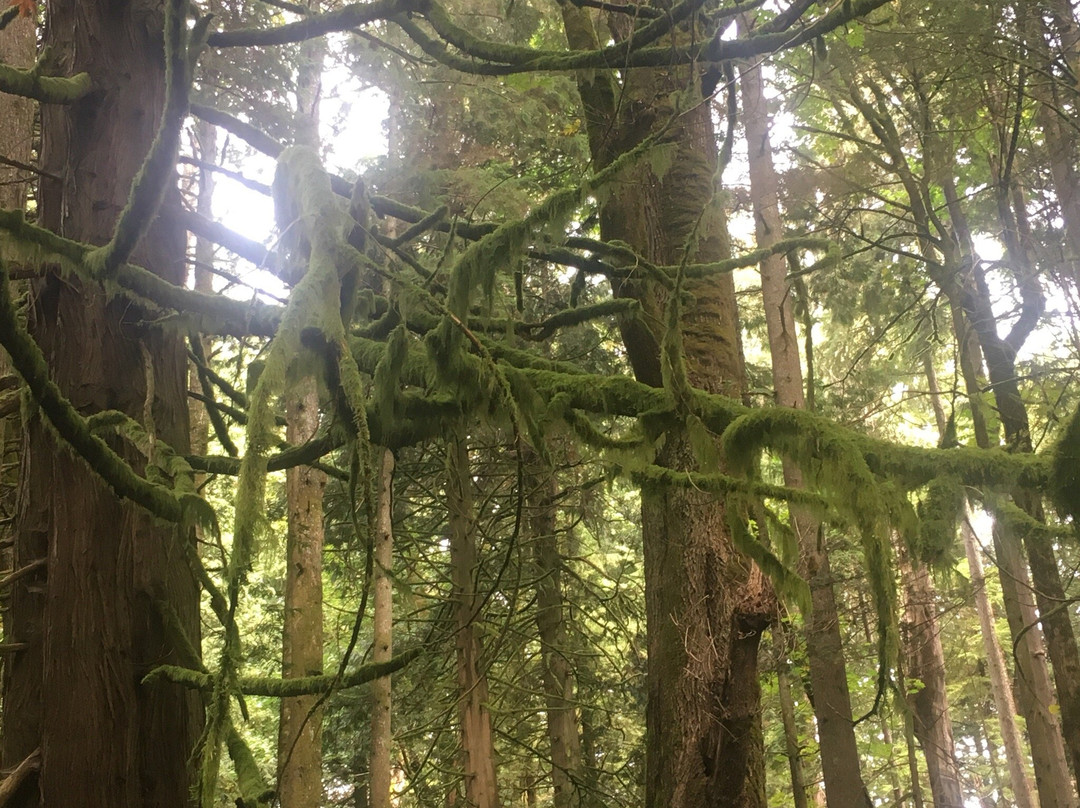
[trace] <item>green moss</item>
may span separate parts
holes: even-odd
[[[1074,526],[1080,527],[1080,407],[1078,407],[1069,419],[1062,434],[1053,448],[1051,457],[1050,484],[1050,493],[1060,516],[1071,518]]]
[[[964,489],[956,478],[944,476],[935,479],[928,485],[926,495],[919,503],[917,509],[919,524],[914,545],[910,548],[915,558],[936,569],[950,569],[955,561],[956,538],[958,519],[962,516],[966,498]]]

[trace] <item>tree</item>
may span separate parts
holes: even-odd
[[[737,9],[678,4],[668,10],[560,5],[568,49],[555,45],[539,5],[506,12],[389,0],[313,13],[278,3],[293,22],[230,15],[228,29],[209,33],[207,18],[189,27],[182,3],[170,3],[165,27],[138,5],[75,7],[58,0],[48,10],[59,66],[0,71],[0,89],[45,100],[39,218],[4,211],[0,226],[18,249],[19,270],[37,277],[26,331],[5,281],[0,300],[0,336],[37,407],[30,425],[23,485],[42,499],[24,498],[16,562],[37,571],[48,550],[47,597],[31,572],[16,582],[10,631],[21,644],[6,688],[5,761],[22,761],[42,746],[41,790],[47,804],[185,804],[191,781],[205,807],[217,801],[225,751],[235,766],[228,788],[251,806],[271,798],[245,726],[255,699],[335,696],[422,659],[425,673],[443,670],[454,646],[456,687],[434,673],[418,687],[455,697],[464,754],[457,758],[446,733],[416,729],[400,763],[416,784],[432,751],[463,766],[423,785],[425,798],[458,790],[474,804],[497,806],[509,780],[535,797],[529,777],[500,777],[501,749],[535,748],[547,730],[534,717],[510,729],[506,674],[531,660],[523,648],[555,644],[531,628],[553,614],[558,594],[506,576],[534,567],[515,553],[524,508],[527,449],[545,461],[548,433],[559,430],[641,488],[647,656],[644,772],[629,752],[619,798],[629,804],[642,780],[647,806],[765,805],[758,646],[780,598],[805,606],[810,592],[783,560],[777,507],[839,525],[860,543],[874,612],[865,631],[878,650],[875,703],[880,703],[897,653],[888,541],[915,522],[912,495],[937,478],[994,492],[1047,487],[1046,458],[989,450],[921,449],[876,438],[812,412],[749,405],[733,271],[776,255],[827,252],[825,239],[800,235],[736,256],[718,183],[735,133],[731,61],[811,44],[884,3],[865,0],[816,11],[798,2],[735,40],[720,35]],[[188,86],[204,43],[219,50],[288,45],[360,27],[382,54],[446,75],[513,76],[498,85],[542,93],[538,71],[574,74],[590,164],[561,148],[557,170],[541,159],[513,205],[457,205],[414,207],[327,172],[311,146],[283,146],[266,131],[286,132],[265,116],[196,106],[195,113],[278,160],[273,192],[285,250],[272,252],[169,202]],[[426,516],[444,538],[402,550],[438,572],[422,582],[404,565],[401,586],[416,585],[425,600],[394,656],[368,663],[350,656],[365,625],[362,606],[336,673],[290,678],[252,675],[239,616],[268,535],[267,472],[316,464],[367,502],[358,534],[375,535],[376,446],[425,459]],[[204,397],[219,444],[243,429],[244,457],[188,455],[183,349],[170,322],[176,319],[245,357],[254,345],[260,360],[245,367],[247,395],[218,373]],[[276,272],[289,288],[285,301],[240,301],[184,288],[182,226]],[[234,518],[215,547],[220,569],[193,552],[193,522],[216,526],[193,482],[195,472],[236,476]],[[319,380],[321,428],[299,445],[282,444],[276,408],[296,379],[313,372]],[[463,125],[440,128],[439,158],[451,161],[462,143],[504,158],[514,137],[467,138],[485,129],[480,102],[452,110]],[[568,350],[576,328],[596,328],[607,342],[617,324],[634,379]],[[600,769],[599,715],[582,710],[583,785]],[[807,487],[779,484],[762,455],[789,459]],[[65,681],[74,664],[93,665],[93,699]],[[540,272],[557,276],[543,308],[524,303]],[[85,734],[110,738],[94,762],[77,757]],[[728,111],[719,144],[710,104],[720,86]],[[362,214],[365,205],[402,225],[388,236]],[[582,664],[581,698],[594,698],[595,661]],[[199,587],[205,595],[208,641],[200,657]],[[544,700],[569,681],[569,671],[549,669],[550,678]],[[516,607],[530,590],[544,600],[522,618]],[[71,793],[75,779],[94,773],[92,795]],[[85,39],[113,45],[107,58],[85,46]],[[89,77],[47,75],[87,67]],[[575,137],[572,119],[552,135]]]

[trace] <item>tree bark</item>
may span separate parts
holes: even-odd
[[[776,656],[778,695],[784,731],[785,747],[792,787],[792,803],[794,808],[809,808],[805,777],[802,764],[795,710],[795,705],[791,690],[786,633],[782,621],[778,619],[773,628],[774,648]]]
[[[792,525],[798,538],[801,570],[811,589],[812,608],[806,623],[808,663],[812,685],[824,781],[829,808],[870,808],[871,802],[861,774],[838,614],[824,533],[809,513],[793,509]],[[749,172],[758,249],[772,246],[784,238],[779,206],[779,181],[773,164],[768,115],[760,64],[740,66],[743,121],[748,150]],[[802,373],[792,300],[793,290],[787,279],[786,257],[774,254],[759,264],[776,405],[801,409],[806,408]],[[804,488],[803,472],[791,460],[783,459],[784,484],[794,488]],[[739,19],[739,30],[744,33],[752,27],[744,14]]]
[[[908,560],[900,566],[906,597],[904,648],[908,663],[906,673],[920,681],[922,686],[907,697],[914,716],[914,730],[922,747],[935,808],[965,808],[959,772],[955,758],[953,732],[946,689],[945,662],[938,629],[936,597],[926,566],[915,560]]]
[[[999,719],[1014,798],[1019,808],[1033,808],[1034,802],[1023,763],[1024,758],[1019,733],[1015,719],[1016,712],[1013,696],[1000,645],[995,631],[993,611],[985,590],[985,580],[981,558],[975,535],[969,521],[965,517],[961,526],[980,626],[991,684],[991,689]]]
[[[540,640],[548,739],[550,748],[554,808],[580,808],[582,802],[581,787],[582,756],[580,735],[575,706],[575,687],[573,663],[568,657],[562,588],[562,558],[558,544],[556,512],[557,481],[552,470],[543,468],[533,456],[529,459],[528,492],[529,521],[537,580],[537,628]]]
[[[481,658],[482,651],[476,625],[482,601],[477,589],[478,556],[474,531],[472,481],[468,451],[464,437],[452,436],[448,446],[447,504],[449,515],[450,547],[458,681],[459,717],[461,727],[465,801],[470,808],[499,808],[500,804],[495,766],[492,724],[488,703],[488,682]]]
[[[322,553],[324,536],[323,499],[326,477],[323,472],[308,466],[296,466],[286,472],[286,495],[288,512],[282,666],[283,679],[323,674]],[[278,792],[282,805],[298,808],[316,808],[322,801],[322,717],[318,694],[281,699],[278,745]],[[318,430],[319,420],[318,394],[314,378],[308,377],[298,382],[288,398],[286,412],[288,442],[293,445],[300,445],[310,440]]]
[[[15,562],[20,567],[47,557],[47,572],[20,579],[12,594],[11,636],[31,647],[14,655],[6,681],[3,755],[5,766],[17,763],[40,746],[43,759],[37,782],[44,805],[117,806],[187,806],[192,799],[188,760],[201,727],[202,711],[199,695],[170,683],[140,684],[143,675],[158,663],[184,664],[159,614],[158,604],[167,603],[194,646],[199,647],[198,588],[180,546],[193,538],[158,522],[128,502],[121,502],[35,415],[27,422]],[[106,243],[159,122],[165,96],[161,5],[142,1],[57,0],[48,4],[44,39],[66,73],[85,71],[94,77],[96,92],[69,106],[42,106],[42,165],[40,223],[67,237],[98,245]],[[52,273],[33,285],[29,327],[49,363],[54,381],[83,415],[116,408],[141,421],[146,410],[152,414],[151,432],[184,455],[189,441],[184,344],[175,335],[138,322],[127,303],[96,285]],[[174,191],[134,259],[178,286],[185,280],[184,232],[169,220],[166,208],[177,203]],[[116,442],[114,447],[139,469],[143,462],[134,447]],[[36,789],[26,788],[12,805],[38,805]]]
[[[395,459],[392,451],[385,449],[381,452],[376,507],[376,526],[374,556],[373,609],[373,661],[377,663],[389,661],[392,656],[393,614],[393,555],[392,488]],[[371,808],[391,808],[391,757],[392,731],[391,719],[392,695],[391,677],[386,676],[375,680],[372,684],[371,748],[369,787]]]
[[[287,470],[286,487],[288,529],[286,563],[282,669],[284,679],[323,673],[323,588],[322,577],[324,532],[323,497],[327,475],[313,467],[301,466]],[[278,793],[281,804],[290,808],[317,808],[322,802],[322,712],[319,695],[281,699],[278,744]],[[302,42],[299,59],[294,123],[297,144],[318,147],[320,88],[326,45],[322,37]],[[299,378],[286,398],[287,441],[298,446],[314,438],[319,426],[319,392],[315,377],[310,375]],[[308,3],[311,10],[318,11],[318,3]]]

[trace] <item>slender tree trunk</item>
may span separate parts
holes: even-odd
[[[799,540],[801,569],[811,589],[812,609],[807,619],[807,650],[826,792],[830,808],[870,807],[871,802],[861,775],[837,606],[823,531],[808,512],[793,510],[793,527]],[[779,208],[778,179],[773,163],[767,104],[759,65],[745,65],[740,69],[744,127],[748,148],[749,170],[758,248],[771,247],[784,237]],[[776,404],[801,409],[805,407],[802,372],[792,301],[793,290],[787,280],[786,257],[777,254],[761,261],[760,271]],[[795,488],[805,487],[802,472],[791,460],[782,461],[785,484]],[[750,28],[745,15],[739,18],[743,34]]]
[[[15,562],[19,568],[48,558],[47,572],[26,576],[13,587],[10,635],[31,647],[12,656],[6,683],[3,764],[11,767],[41,748],[40,803],[52,806],[187,806],[191,800],[189,757],[203,721],[199,696],[173,684],[140,684],[151,666],[186,662],[175,651],[156,604],[167,602],[196,648],[199,644],[198,589],[179,545],[193,537],[160,523],[129,503],[123,503],[75,456],[36,414],[27,422]],[[89,71],[98,91],[69,106],[42,106],[42,164],[45,171],[39,198],[39,223],[68,237],[99,245],[107,242],[159,122],[164,98],[163,38],[160,5],[136,0],[105,3],[94,0],[57,0],[48,4],[45,40],[66,72]],[[141,421],[151,411],[150,430],[182,455],[187,451],[186,356],[178,336],[139,323],[128,302],[93,284],[52,273],[34,284],[28,326],[49,362],[53,380],[83,415],[116,408]],[[185,283],[184,233],[160,216],[134,260],[175,284]],[[11,804],[38,806],[38,791],[30,786]],[[142,468],[141,456],[129,445],[117,447],[135,467]],[[166,209],[177,202],[176,192],[168,194]]]
[[[985,590],[985,580],[981,557],[976,538],[969,521],[966,517],[960,525],[967,555],[972,586],[975,594],[976,605],[995,705],[998,714],[1014,798],[1019,808],[1033,808],[1034,802],[1024,766],[1024,757],[1019,733],[1015,719],[1016,712],[1011,688],[1002,653],[995,630],[993,611]]]
[[[286,487],[288,514],[282,669],[284,679],[322,674],[323,665],[322,569],[324,472],[307,466],[298,466],[287,471]],[[278,794],[283,805],[299,808],[315,808],[322,800],[321,709],[314,709],[320,698],[316,695],[281,699],[278,750]],[[318,395],[314,379],[309,377],[297,384],[287,403],[287,440],[295,446],[312,439],[319,423]]]
[[[393,562],[392,492],[394,457],[390,450],[384,449],[381,455],[378,486],[374,556],[373,617],[373,662],[388,662],[392,658],[393,594],[392,568]],[[372,682],[371,756],[369,784],[371,808],[391,808],[391,753],[392,735],[391,716],[392,696],[391,677],[383,677]]]
[[[963,808],[964,804],[959,771],[955,759],[953,733],[946,690],[945,662],[939,634],[935,593],[926,566],[915,560],[908,560],[900,566],[907,599],[905,621],[905,651],[908,662],[907,673],[923,683],[918,691],[908,697],[915,719],[914,730],[922,747],[935,808]]]
[[[581,804],[581,778],[582,760],[581,743],[575,705],[573,664],[568,657],[561,578],[562,559],[558,545],[556,514],[557,481],[552,470],[543,468],[534,456],[529,459],[528,503],[537,577],[537,630],[540,638],[548,738],[551,757],[554,808],[579,808]]]
[[[1071,808],[1075,804],[1060,723],[1052,708],[1056,701],[1047,663],[1045,646],[1028,573],[1019,539],[1009,535],[1005,525],[994,524],[993,539],[1003,600],[1017,665],[1017,699],[1026,723],[1041,808]],[[952,306],[953,332],[959,346],[962,374],[970,397],[976,445],[986,449],[997,443],[996,435],[992,441],[987,427],[986,404],[980,391],[984,385],[978,370],[982,365],[981,350],[964,313],[958,306]]]
[[[286,562],[282,668],[284,679],[321,674],[323,669],[323,602],[322,575],[324,532],[323,496],[326,483],[326,474],[307,465],[288,469],[286,483],[288,532]],[[278,746],[278,794],[282,805],[291,808],[317,808],[322,802],[322,710],[319,695],[281,699]],[[303,42],[300,49],[294,122],[297,143],[317,148],[322,74],[326,45],[322,37]],[[287,441],[297,446],[313,438],[319,427],[319,390],[314,376],[300,377],[286,397]],[[319,3],[309,3],[309,7],[317,12]]]
[[[918,764],[915,729],[915,717],[911,710],[904,710],[904,728],[905,744],[907,752],[907,760],[912,801],[914,808],[923,808],[924,804],[923,792]],[[900,678],[900,694],[906,704],[908,698],[903,678]]]
[[[213,292],[213,278],[214,244],[206,239],[196,238],[194,250],[193,286],[195,290],[208,294]],[[191,451],[193,455],[206,455],[209,441],[209,418],[205,404],[193,399],[189,403],[191,427]],[[215,159],[217,136],[217,131],[214,125],[198,120],[195,125],[195,138],[198,155],[203,161],[213,163]],[[196,212],[209,219],[213,218],[212,205],[214,189],[213,171],[199,168]],[[197,369],[193,363],[189,372],[189,390],[200,393],[202,388]],[[204,356],[208,357],[211,340],[201,336]]]
[[[795,705],[791,689],[786,632],[780,619],[773,626],[774,649],[776,656],[778,695],[784,732],[785,752],[788,762],[792,788],[792,803],[794,808],[809,808],[805,778],[802,764],[795,710]]]
[[[488,703],[488,684],[481,657],[482,650],[476,624],[482,603],[477,587],[478,560],[473,513],[472,477],[468,452],[464,437],[454,436],[449,440],[447,499],[449,518],[450,544],[459,698],[459,718],[461,726],[465,800],[469,808],[499,808],[500,804],[495,766],[492,724]]]

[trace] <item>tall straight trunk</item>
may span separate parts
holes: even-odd
[[[964,802],[960,776],[955,757],[953,732],[946,689],[945,661],[938,628],[936,597],[926,566],[912,558],[901,565],[901,573],[906,596],[904,647],[907,663],[906,674],[920,680],[922,687],[908,697],[914,716],[914,731],[922,747],[927,766],[927,772],[935,808],[963,808]]]
[[[829,808],[869,808],[871,801],[861,774],[837,607],[824,533],[809,512],[793,510],[793,527],[799,540],[800,568],[811,589],[812,608],[806,622],[808,664],[812,685],[825,789]],[[748,161],[758,249],[771,247],[784,237],[779,207],[778,179],[773,162],[768,111],[759,63],[740,67],[743,122],[748,148]],[[781,254],[765,258],[759,265],[776,403],[781,406],[805,409],[802,371],[792,302],[793,290],[787,279],[787,259]],[[805,487],[802,471],[793,461],[783,459],[784,484],[794,488]],[[739,30],[744,33],[751,27],[745,15],[739,17]]]
[[[287,531],[282,667],[284,679],[321,674],[323,669],[323,599],[322,576],[324,531],[323,504],[326,475],[313,467],[299,466],[286,471]],[[322,709],[317,695],[281,699],[279,710],[278,761],[278,793],[281,804],[290,808],[317,808],[322,802]],[[318,145],[319,100],[326,44],[320,37],[301,44],[296,95],[295,127],[297,143],[314,147]],[[314,376],[300,377],[286,396],[287,441],[294,446],[312,440],[319,428],[319,390]]]
[[[785,753],[788,763],[792,789],[792,805],[796,808],[809,808],[804,770],[802,763],[794,700],[791,686],[786,633],[782,621],[778,619],[773,628],[773,633],[778,689],[778,696],[784,733]]]
[[[207,239],[196,238],[194,249],[194,263],[192,273],[193,288],[197,291],[209,294],[213,292],[213,275],[212,271],[215,245]],[[205,455],[208,449],[210,424],[206,405],[192,398],[189,402],[189,414],[191,426],[191,454],[196,455]],[[197,119],[195,126],[195,141],[198,157],[209,164],[215,161],[217,130],[215,126]],[[196,200],[196,212],[208,219],[213,219],[212,205],[214,190],[214,172],[202,167],[198,172],[198,190]],[[197,367],[193,363],[189,371],[189,391],[201,392],[202,388]],[[200,336],[204,358],[208,357],[211,339]]]
[[[495,766],[492,724],[488,701],[488,682],[481,657],[482,651],[476,623],[482,603],[477,587],[478,559],[473,512],[472,478],[468,451],[464,436],[455,435],[448,442],[447,507],[449,515],[450,546],[458,683],[458,707],[460,724],[465,800],[469,808],[499,808],[500,804]]]
[[[4,122],[0,129],[0,155],[24,165],[30,165],[32,160],[33,126],[35,103],[32,99],[2,93],[0,97],[0,119]],[[34,65],[36,50],[36,30],[34,20],[20,15],[5,27],[0,38],[0,63],[16,68],[27,69]],[[28,192],[35,178],[32,172],[15,166],[0,164],[0,209],[16,210],[24,207]],[[4,254],[0,248],[0,258]]]
[[[1017,671],[1016,697],[1027,728],[1032,760],[1041,808],[1073,808],[1076,804],[1059,720],[1053,709],[1056,700],[1047,662],[1044,640],[1028,572],[1019,539],[1002,524],[994,524],[993,539],[1003,602],[1013,644]],[[959,346],[963,378],[970,395],[976,444],[984,449],[996,444],[996,435],[992,444],[980,391],[984,385],[978,371],[982,365],[981,350],[966,317],[958,306],[954,306],[952,314],[954,335]]]
[[[0,461],[6,469],[0,475],[0,516],[4,519],[0,532],[0,565],[5,569],[19,569],[14,546],[16,533],[12,519],[17,512],[19,487],[19,468],[23,443],[21,417],[17,407],[15,412],[0,418]],[[29,166],[32,160],[34,102],[30,99],[0,93],[0,154]],[[34,63],[36,47],[36,28],[33,20],[20,16],[11,22],[0,35],[0,63],[23,69],[31,68]],[[24,210],[33,175],[23,169],[0,164],[0,209]],[[26,597],[25,590],[16,589],[10,596],[6,591],[0,592],[4,608],[3,625],[5,643],[17,643],[12,612],[12,598]],[[0,375],[7,376],[13,372],[7,352],[0,349]],[[5,694],[10,661],[4,660]],[[9,715],[16,720],[13,709],[4,712],[5,723]],[[6,259],[4,245],[0,244],[0,259]],[[21,762],[8,760],[5,755],[4,764],[11,766]]]
[[[323,499],[326,477],[323,472],[308,466],[298,466],[287,470],[286,489],[288,527],[287,534],[282,670],[283,678],[295,678],[322,674],[323,666],[322,553],[324,536]],[[282,804],[299,808],[316,808],[322,801],[322,725],[318,694],[281,699],[278,744],[278,791]],[[287,440],[295,446],[314,437],[319,425],[318,394],[314,379],[309,377],[299,382],[286,400]]]
[[[1016,712],[1013,696],[1000,645],[995,631],[993,610],[985,589],[985,580],[981,557],[976,538],[969,520],[964,518],[961,527],[978,614],[991,685],[991,689],[999,719],[1015,802],[1019,808],[1033,808],[1034,802],[1023,763],[1024,757],[1018,728],[1015,719]]]
[[[388,662],[392,656],[393,612],[393,582],[392,578],[393,558],[392,491],[395,460],[392,452],[385,448],[381,454],[377,489],[373,587],[373,662]],[[392,731],[391,718],[392,696],[391,678],[387,676],[375,680],[372,685],[371,745],[369,787],[369,805],[373,808],[391,808],[391,757]]]
[[[760,572],[733,548],[723,501],[698,491],[648,485],[642,489],[642,536],[644,549],[648,643],[645,808],[759,808],[765,805],[763,748],[757,651],[761,632],[775,614],[775,598]],[[667,132],[674,154],[670,169],[658,177],[645,164],[627,168],[600,209],[601,237],[625,242],[648,261],[671,265],[684,260],[711,262],[731,255],[725,213],[713,192],[719,152],[709,103],[700,103],[682,112]],[[651,125],[671,121],[674,100],[688,87],[700,86],[701,76],[695,67],[635,70],[625,74],[620,87],[613,72],[591,71],[577,76],[594,164],[603,166],[646,136]],[[739,397],[744,389],[744,373],[733,281],[727,273],[686,283],[694,303],[683,311],[681,330],[688,381],[703,390]],[[637,380],[659,388],[663,383],[659,345],[663,339],[667,293],[660,285],[636,277],[613,281],[614,295],[640,301],[644,316],[620,324],[628,358]],[[565,1],[560,7],[571,48],[595,48],[598,38],[588,12]],[[655,462],[673,470],[699,467],[687,437],[671,433]],[[628,34],[615,20],[618,38]]]
[[[554,808],[579,808],[582,802],[581,787],[582,754],[581,741],[575,706],[575,688],[573,664],[567,655],[567,642],[562,589],[562,557],[558,547],[556,499],[559,492],[553,470],[544,468],[536,458],[530,458],[528,481],[529,522],[537,580],[537,628],[540,639],[547,731],[550,750]]]
[[[194,537],[153,519],[130,502],[121,502],[57,437],[38,412],[25,425],[21,499],[14,559],[19,568],[47,558],[47,570],[24,577],[12,589],[10,637],[29,647],[11,656],[5,683],[3,765],[12,767],[40,747],[43,761],[37,780],[20,793],[11,805],[186,806],[191,802],[191,779],[187,764],[203,721],[199,695],[170,684],[141,685],[142,678],[154,665],[188,663],[175,649],[156,605],[165,601],[197,648],[199,641],[198,588],[179,544]],[[38,222],[66,237],[100,245],[107,242],[160,119],[164,98],[164,58],[160,4],[139,0],[57,0],[48,4],[44,40],[66,72],[87,71],[94,77],[96,92],[69,106],[42,106],[42,178]],[[146,410],[152,414],[151,431],[183,455],[189,440],[184,346],[176,335],[139,322],[127,301],[95,284],[52,272],[33,284],[28,325],[52,370],[52,379],[83,415],[115,408],[142,422]],[[164,215],[158,218],[133,260],[176,285],[185,283],[185,234]],[[117,447],[137,469],[143,466],[138,452],[129,446]],[[177,193],[167,194],[166,209],[177,203]]]

